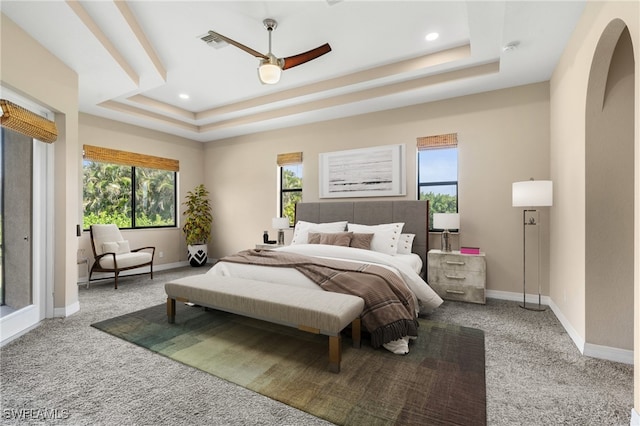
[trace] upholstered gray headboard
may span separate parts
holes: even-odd
[[[296,221],[301,220],[316,223],[332,222],[345,220],[351,223],[373,225],[385,223],[404,222],[403,233],[411,233],[416,235],[413,244],[413,252],[419,255],[423,262],[423,276],[425,272],[427,263],[429,218],[429,206],[428,201],[415,201],[403,200],[401,201],[365,201],[343,202],[319,202],[297,203],[296,208]]]

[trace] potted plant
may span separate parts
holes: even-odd
[[[181,203],[187,207],[183,214],[186,218],[182,229],[185,234],[188,248],[188,259],[191,266],[203,266],[207,261],[207,244],[210,239],[212,217],[210,201],[208,197],[209,193],[203,184],[201,184],[195,187],[193,191],[188,191],[185,197],[186,201]]]

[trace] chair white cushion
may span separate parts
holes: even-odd
[[[118,246],[117,242],[106,242],[102,244],[102,252],[105,253],[118,253]]]
[[[103,253],[111,252],[118,254],[122,254],[130,252],[130,248],[128,240],[123,240],[125,241],[107,242],[103,243]]]
[[[91,229],[96,253],[98,255],[108,252],[117,252],[117,250],[105,250],[104,244],[107,243],[120,242],[124,240],[118,227],[114,224],[94,224]]]
[[[152,258],[152,254],[148,252],[144,252],[132,252],[120,254],[115,255],[119,270],[120,269],[151,262]],[[108,255],[100,259],[100,267],[107,269],[113,269],[115,265],[114,266],[113,255]]]

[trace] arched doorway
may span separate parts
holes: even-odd
[[[620,20],[614,20],[605,29],[596,48],[589,76],[586,106],[586,160],[585,168],[586,172],[585,287],[585,354],[589,355],[600,347],[622,349],[630,357],[629,362],[633,362],[634,278],[633,274],[634,262],[634,116],[634,61],[632,41],[626,25]]]

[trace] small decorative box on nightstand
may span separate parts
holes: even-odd
[[[486,263],[484,253],[473,255],[462,254],[458,251],[444,252],[440,250],[429,250],[428,255],[428,284],[444,299],[484,304],[485,300],[486,280]]]

